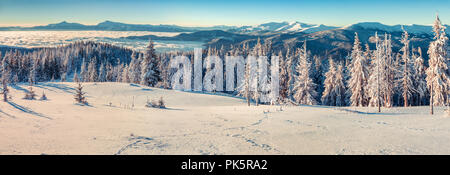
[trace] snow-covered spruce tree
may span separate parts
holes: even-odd
[[[72,73],[72,61],[73,59],[71,55],[69,55],[69,52],[66,52],[65,56],[64,54],[63,70],[64,74],[66,74],[66,76],[71,74],[69,73]]]
[[[409,49],[409,35],[407,31],[404,31],[401,41],[403,45],[403,46],[400,51],[402,52],[401,60],[402,60],[401,70],[401,74],[400,83],[402,88],[400,88],[402,95],[403,99],[404,107],[408,107],[410,103],[409,102],[411,99],[416,90],[413,80],[414,80],[414,71],[413,64],[410,58]]]
[[[7,86],[8,82],[9,72],[7,69],[3,69],[2,74],[2,92],[1,92],[3,95],[3,100],[4,102],[8,102],[8,96],[9,90]],[[3,66],[5,66],[4,64]]]
[[[280,59],[280,99],[283,103],[284,102],[288,99],[289,85],[288,66],[287,62],[287,58],[282,56],[282,52],[280,51],[279,55]]]
[[[106,80],[106,69],[103,62],[100,66],[99,71],[98,81],[101,82],[105,82]]]
[[[337,68],[335,79],[334,94],[336,95],[335,99],[336,97],[335,103],[336,101],[336,106],[346,106],[348,100],[345,98],[347,97],[346,93],[346,89],[344,72],[345,72],[343,67],[340,63]]]
[[[80,80],[78,76],[77,72],[75,69],[73,80],[73,82],[80,82]]]
[[[321,100],[323,105],[334,106],[336,105],[336,101],[335,100],[336,94],[334,94],[335,90],[334,92],[336,73],[336,68],[334,62],[332,58],[330,58],[329,61],[329,69],[327,73],[325,73],[324,87],[324,91],[323,91]]]
[[[288,46],[286,53],[286,57],[285,59],[287,60],[286,63],[287,72],[288,80],[287,86],[288,90],[287,96],[288,100],[293,100],[293,96],[294,92],[293,88],[295,81],[295,74],[296,76],[295,67],[296,67],[294,63],[295,63],[294,57],[295,56],[291,55],[290,49]]]
[[[158,61],[157,57],[155,53],[154,44],[152,40],[150,40],[149,44],[146,49],[144,53],[144,57],[141,64],[141,84],[152,87],[156,85],[160,80],[160,71],[158,68]]]
[[[393,97],[395,90],[395,74],[397,67],[395,66],[392,51],[392,46],[391,35],[389,35],[385,34],[385,39],[383,43],[383,51],[384,51],[382,64],[383,68],[382,72],[382,78],[379,80],[382,80],[381,85],[382,89],[381,90],[383,96],[384,102],[384,106],[388,107],[392,107],[393,105]]]
[[[241,87],[237,88],[239,89],[238,96],[240,96],[245,97],[247,102],[248,106],[250,106],[251,97],[252,95],[250,91],[250,78],[251,68],[249,64],[247,62],[245,72],[245,77],[243,82],[241,86]]]
[[[316,85],[313,81],[310,76],[310,68],[311,64],[308,59],[308,53],[306,49],[306,40],[303,46],[303,48],[299,50],[299,61],[297,64],[296,69],[299,74],[296,78],[295,84],[294,87],[295,94],[294,95],[294,99],[300,104],[312,105],[316,105],[317,103],[316,99],[317,93],[315,89]]]
[[[114,69],[110,63],[107,63],[105,69],[106,67],[106,81],[109,82],[113,82],[115,81],[114,76]]]
[[[369,106],[374,106],[378,107],[378,112],[381,112],[381,88],[382,77],[384,66],[384,54],[383,47],[382,43],[379,38],[377,32],[375,35],[376,49],[374,53],[374,56],[372,60],[372,68],[370,76],[368,81],[367,94],[370,99],[369,104]]]
[[[88,66],[88,80],[86,81],[91,82],[96,82],[98,78],[98,75],[96,65],[97,64],[96,57],[94,57],[90,62]]]
[[[130,76],[129,74],[130,80],[131,81],[129,82],[138,84],[140,83],[141,73],[141,55],[140,53],[138,57],[137,54],[134,50],[132,54],[132,59],[129,66],[129,70]]]
[[[88,77],[88,72],[86,71],[88,71],[86,66],[86,62],[84,58],[83,59],[82,63],[81,65],[79,77],[78,77],[81,83],[82,82],[87,81],[89,76]]]
[[[435,35],[435,41],[431,42],[429,46],[428,52],[429,58],[429,67],[426,72],[427,76],[426,79],[427,83],[430,93],[430,102],[431,114],[434,114],[433,107],[434,105],[441,106],[448,102],[447,100],[450,88],[450,78],[449,73],[447,49],[448,45],[448,39],[445,32],[445,26],[443,26],[438,16],[437,16],[433,26],[433,30]]]
[[[421,48],[419,46],[418,50],[419,54],[417,57],[412,57],[415,58],[414,65],[414,86],[416,89],[416,99],[416,105],[420,106],[426,104],[427,98],[426,100],[427,94],[427,90],[426,73],[425,71],[426,69],[424,65],[424,60],[423,60]]]
[[[316,91],[317,89],[318,94],[322,94],[324,90],[324,86],[322,86],[324,82],[325,77],[324,79],[322,64],[322,60],[319,56],[315,55],[313,57],[312,63],[313,61],[312,70],[312,77],[313,81],[317,86]],[[317,100],[318,102],[321,101],[321,95],[317,96]]]
[[[168,89],[170,88],[170,70],[169,68],[170,58],[167,54],[163,54],[160,58],[161,61],[159,69],[161,70],[161,83],[163,88]]]
[[[78,82],[78,88],[77,86],[75,90],[76,92],[74,96],[75,101],[78,103],[82,104],[87,105],[88,103],[85,96],[85,92],[83,92],[83,87],[81,83],[82,82]]]
[[[348,89],[350,96],[350,100],[351,106],[367,106],[368,100],[366,96],[367,92],[367,87],[369,76],[369,66],[367,58],[363,53],[357,33],[355,33],[355,40],[351,55],[352,61],[350,68],[350,78],[348,84]]]
[[[122,75],[122,82],[126,83],[130,83],[129,70],[129,66],[127,65],[126,64],[124,68],[121,77]]]
[[[125,72],[124,68],[124,64],[122,63],[120,64],[117,65],[119,66],[114,67],[114,71],[113,72],[115,79],[116,82],[122,82],[122,74],[124,70]]]

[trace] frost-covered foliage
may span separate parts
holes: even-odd
[[[234,44],[190,51],[156,52],[151,41],[146,49],[142,52],[103,43],[87,42],[76,42],[72,44],[50,48],[20,49],[0,49],[0,75],[6,87],[1,89],[7,98],[7,85],[30,80],[34,84],[44,81],[108,82],[140,83],[148,86],[199,91],[225,91],[230,94],[246,97],[249,103],[253,99],[255,104],[279,102],[283,103],[295,101],[305,104],[321,104],[337,106],[349,105],[354,106],[405,106],[429,104],[431,99],[434,105],[444,105],[449,102],[450,76],[447,38],[444,27],[437,18],[434,29],[436,35],[428,50],[429,60],[426,55],[422,55],[421,50],[411,47],[416,35],[409,36],[405,31],[400,41],[403,48],[395,54],[392,49],[393,42],[390,34],[385,34],[382,40],[376,33],[374,45],[372,35],[368,41],[360,41],[360,37],[356,34],[351,54],[344,58],[336,57],[327,65],[325,59],[332,55],[314,55],[304,47],[298,49],[298,43],[286,42],[281,44],[266,37],[262,39],[251,38],[239,44]],[[273,73],[279,73],[279,90],[272,79]],[[184,56],[183,60],[175,65],[170,65],[177,56]],[[265,66],[275,69],[270,71],[259,69]],[[279,57],[279,62],[271,59],[277,53]],[[235,59],[226,58],[234,55]],[[427,70],[425,61],[430,66]],[[365,51],[361,46],[365,43]],[[313,52],[318,48],[310,48]],[[194,75],[187,73],[193,71]],[[280,92],[274,95],[274,91]]]
[[[448,43],[448,39],[445,32],[445,26],[443,26],[438,16],[437,16],[433,26],[433,30],[435,34],[435,41],[431,42],[428,50],[429,58],[429,67],[426,72],[427,76],[426,79],[427,83],[430,93],[430,102],[434,105],[440,106],[445,105],[449,101],[450,87],[449,64],[449,60],[447,51]]]
[[[303,48],[299,50],[299,61],[297,65],[296,69],[299,74],[296,78],[294,89],[295,90],[294,99],[300,104],[312,105],[316,105],[317,103],[316,99],[317,93],[315,89],[316,85],[312,80],[310,76],[310,68],[311,64],[308,59],[309,59],[308,54],[306,48],[306,43],[305,41]]]
[[[336,69],[336,65],[332,59],[330,59],[329,62],[329,71],[325,74],[324,89],[325,87],[321,100],[323,105],[336,106],[345,106],[346,104],[346,90],[344,77],[343,73],[343,66],[339,64]]]
[[[350,68],[350,78],[348,84],[348,88],[349,94],[351,94],[350,98],[350,102],[352,106],[366,106],[368,102],[368,98],[367,95],[368,91],[367,87],[369,76],[369,66],[367,58],[368,54],[364,55],[360,43],[359,38],[357,33],[355,33],[355,40],[351,56],[352,58],[352,62]]]
[[[372,61],[371,72],[370,77],[368,83],[368,89],[367,94],[369,98],[369,106],[380,106],[391,107],[393,104],[393,97],[395,86],[395,75],[396,68],[393,59],[392,52],[392,48],[390,36],[385,33],[385,39],[381,40],[378,36],[378,34],[375,35],[376,44],[376,48]]]
[[[158,66],[159,62],[155,52],[153,40],[150,40],[149,44],[146,50],[145,50],[143,59],[141,63],[141,84],[148,86],[155,86],[160,80],[160,71]]]
[[[414,61],[414,86],[416,89],[415,95],[414,96],[415,100],[415,105],[422,105],[426,104],[428,91],[427,90],[426,73],[425,71],[426,69],[424,65],[424,60],[423,60],[421,48],[419,46],[418,50],[419,54],[417,57],[415,54],[413,55]]]
[[[399,83],[400,90],[402,94],[404,106],[406,107],[409,106],[408,102],[412,99],[413,95],[416,91],[416,89],[414,85],[414,64],[411,59],[410,56],[409,40],[409,36],[408,32],[404,31],[401,41],[403,45],[402,49],[401,47],[402,57],[401,55],[402,64],[400,69],[401,73]]]

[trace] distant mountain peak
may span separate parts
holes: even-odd
[[[414,24],[404,25],[399,25],[401,24],[395,25],[389,25],[383,24],[379,22],[359,22],[361,23],[352,24],[344,27],[341,29],[350,30],[365,30],[369,29],[374,30],[378,30],[388,32],[401,32],[404,30],[403,29],[410,33],[421,34],[428,34],[432,33],[432,26]]]

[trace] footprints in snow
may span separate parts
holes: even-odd
[[[130,149],[138,149],[153,150],[157,149],[162,150],[167,147],[169,146],[169,144],[161,142],[162,141],[149,137],[139,136],[135,136],[132,134],[131,134],[129,139],[128,139],[131,143],[126,145],[119,150],[116,154],[117,155],[119,155],[126,151]]]
[[[285,120],[285,122],[298,125],[304,126],[313,127],[325,130],[328,130],[326,126],[318,125],[311,124],[307,123],[304,123],[299,121]]]

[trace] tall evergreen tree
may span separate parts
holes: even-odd
[[[428,50],[429,58],[429,67],[426,72],[427,76],[426,78],[428,87],[430,92],[430,98],[431,114],[434,114],[433,107],[434,105],[441,106],[448,103],[449,94],[450,86],[450,78],[449,73],[447,49],[448,45],[448,39],[445,32],[445,26],[443,26],[438,16],[437,16],[433,26],[433,30],[435,35],[435,41],[431,42]]]
[[[306,40],[303,46],[303,48],[299,50],[299,61],[296,67],[296,69],[299,74],[296,78],[294,89],[295,90],[294,99],[300,104],[312,105],[316,105],[317,103],[316,99],[317,93],[315,89],[316,85],[313,81],[310,76],[310,70],[311,64],[308,59],[308,53],[306,49]]]
[[[332,58],[330,58],[329,61],[329,69],[327,73],[325,74],[324,89],[321,100],[323,105],[334,106],[336,105],[336,101],[335,100],[336,94],[334,94],[335,80],[336,72],[336,68],[334,62]]]
[[[350,98],[350,102],[351,106],[367,106],[368,102],[367,93],[367,87],[369,76],[369,65],[367,59],[363,54],[358,35],[359,34],[355,33],[355,40],[351,55],[352,61],[350,68],[350,78],[348,84],[348,88],[349,94],[351,94]]]
[[[146,49],[144,53],[144,57],[141,64],[141,84],[148,86],[155,86],[160,80],[160,71],[158,68],[158,61],[154,48],[154,44],[152,40],[150,40],[150,42]]]
[[[400,81],[401,83],[401,87],[403,88],[400,88],[402,92],[403,102],[405,107],[409,106],[409,102],[411,99],[416,90],[415,89],[413,81],[414,79],[414,73],[413,64],[411,61],[409,51],[409,35],[407,31],[404,31],[401,41],[403,45],[401,49],[402,54],[401,59],[402,57],[402,73]]]
[[[423,60],[421,48],[419,46],[418,50],[419,54],[415,59],[414,64],[414,87],[416,87],[416,105],[422,105],[426,104],[427,90],[426,73],[425,71],[426,69],[424,65],[424,60]]]

